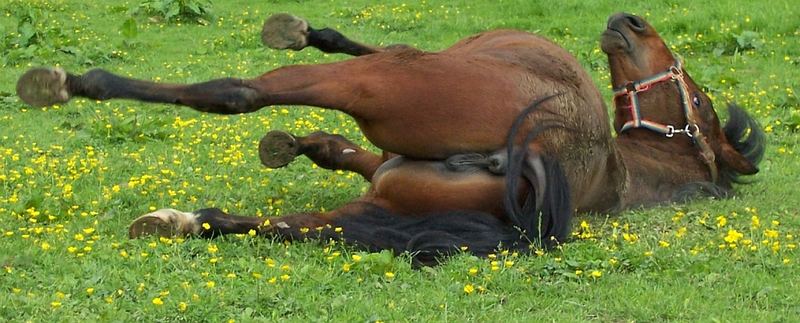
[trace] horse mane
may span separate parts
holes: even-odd
[[[766,148],[766,136],[758,122],[739,106],[734,103],[728,103],[728,119],[723,129],[724,135],[737,152],[738,152],[754,165],[758,165],[762,159]],[[720,170],[720,184],[730,187],[731,183],[744,184],[750,183],[750,181],[741,179],[741,174],[730,168],[723,166]]]
[[[742,108],[734,103],[728,103],[728,119],[723,128],[723,132],[727,140],[734,148],[738,152],[754,165],[758,165],[762,159],[766,148],[766,136],[759,123]],[[732,193],[732,184],[749,184],[753,181],[743,179],[741,174],[727,165],[721,164],[718,183],[706,182],[695,182],[687,184],[674,194],[673,200],[684,202],[697,196],[708,196],[721,199],[730,197]]]

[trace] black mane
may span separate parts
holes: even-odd
[[[757,166],[760,162],[764,154],[766,146],[766,137],[764,132],[758,122],[739,106],[731,102],[728,106],[728,119],[723,129],[724,134],[729,142],[734,148],[738,152],[754,165]],[[750,182],[740,178],[741,174],[730,168],[723,166],[720,170],[720,186],[729,187],[732,183],[745,184]]]
[[[766,136],[759,123],[742,108],[734,103],[728,103],[728,119],[723,128],[723,133],[735,150],[756,166],[760,163],[766,149]],[[717,183],[707,182],[696,182],[687,184],[674,194],[673,201],[684,202],[699,196],[708,196],[721,199],[731,197],[732,184],[748,184],[752,182],[741,178],[742,174],[723,164],[720,169],[720,175]]]

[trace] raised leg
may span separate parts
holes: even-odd
[[[341,68],[332,63],[326,65],[292,66],[280,68],[253,79],[223,78],[192,84],[176,84],[160,83],[123,77],[101,69],[93,69],[82,75],[69,73],[60,68],[35,68],[28,71],[19,78],[16,88],[18,95],[25,102],[35,107],[64,103],[75,97],[83,97],[96,100],[127,99],[149,102],[174,104],[188,106],[198,111],[221,114],[236,114],[254,112],[265,106],[281,104],[302,104],[336,109],[345,106],[356,98],[354,87],[360,86],[347,76],[347,68]]]
[[[24,74],[18,81],[17,90],[22,101],[37,106],[63,103],[74,97],[84,97],[96,100],[125,99],[182,105],[204,112],[223,114],[249,113],[270,105],[303,105],[338,110],[353,117],[367,138],[379,149],[418,159],[443,159],[458,153],[495,151],[503,145],[505,132],[513,121],[519,108],[530,103],[526,95],[519,95],[519,74],[509,66],[495,68],[495,65],[482,66],[463,56],[430,54],[412,50],[398,50],[357,57],[336,63],[290,66],[279,68],[252,79],[224,78],[193,84],[167,84],[123,77],[97,68],[79,76],[60,69],[36,68]]]
[[[312,28],[306,20],[286,13],[278,13],[269,17],[264,24],[261,35],[262,41],[267,47],[275,49],[282,49],[301,50],[310,46],[327,53],[342,53],[354,56],[361,56],[401,48],[411,48],[405,45],[393,45],[386,47],[375,47],[352,41],[337,31],[329,28],[317,29]]]
[[[394,155],[386,153],[379,155],[366,150],[353,143],[340,135],[335,135],[322,132],[315,132],[305,137],[295,136],[282,131],[271,131],[261,139],[259,147],[259,157],[264,165],[271,168],[278,168],[286,165],[299,155],[305,155],[322,168],[333,170],[344,170],[356,172],[364,177],[367,181],[371,181],[374,172],[380,165]]]

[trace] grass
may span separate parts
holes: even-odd
[[[799,7],[791,1],[748,2],[699,0],[662,2],[620,1],[533,3],[526,1],[428,1],[420,3],[356,1],[217,1],[203,25],[192,20],[167,23],[127,12],[137,2],[57,0],[12,0],[0,6],[0,206],[0,318],[12,321],[280,321],[665,321],[785,321],[800,315],[798,276],[798,157],[800,33]],[[242,116],[214,116],[165,105],[149,105],[128,101],[94,102],[80,99],[59,107],[28,109],[13,96],[16,78],[30,66],[59,65],[78,73],[94,66],[137,77],[162,81],[192,82],[225,76],[251,77],[279,66],[340,60],[346,57],[313,51],[291,52],[263,50],[258,39],[261,23],[272,12],[290,12],[308,18],[315,27],[330,26],[369,44],[407,43],[431,50],[441,49],[472,33],[494,28],[516,28],[544,34],[571,51],[588,70],[606,98],[610,98],[607,66],[597,43],[608,14],[623,10],[646,16],[685,63],[695,80],[706,87],[719,108],[735,100],[760,120],[768,132],[769,148],[754,183],[738,187],[735,199],[703,201],[611,214],[580,215],[575,222],[575,241],[549,253],[526,255],[500,253],[487,260],[461,255],[436,268],[411,270],[406,257],[362,253],[342,246],[272,241],[243,235],[211,240],[127,240],[127,224],[136,216],[164,206],[188,210],[214,206],[244,214],[271,216],[306,210],[330,210],[361,194],[368,187],[357,175],[319,170],[304,159],[276,171],[261,168],[255,144],[270,128],[304,134],[319,129],[338,133],[367,146],[355,123],[341,114],[312,108],[274,107]]]

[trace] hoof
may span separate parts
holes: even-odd
[[[146,236],[172,237],[199,233],[200,227],[196,222],[193,214],[170,209],[163,209],[158,211],[141,216],[132,222],[129,228],[129,238],[134,239]]]
[[[295,16],[285,13],[279,13],[271,16],[267,19],[263,27],[261,35],[262,43],[266,46],[273,49],[285,49],[300,50],[304,48],[308,45],[308,40],[309,28],[308,23],[304,20]]]
[[[68,102],[70,98],[66,83],[67,74],[62,68],[33,68],[28,71],[19,78],[16,88],[17,94],[26,104],[35,107],[41,107]]]
[[[263,165],[270,168],[277,168],[282,167],[293,161],[295,157],[299,154],[299,146],[294,136],[286,132],[280,131],[270,131],[260,140],[259,147],[259,156]]]
[[[148,236],[173,237],[178,233],[176,228],[169,223],[158,217],[152,217],[144,216],[135,220],[129,227],[129,237],[132,239],[136,239],[141,237]]]

